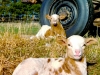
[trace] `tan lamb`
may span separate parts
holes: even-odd
[[[61,23],[60,24],[60,20],[64,19],[66,16],[63,14],[60,15],[54,14],[50,16],[48,15],[46,15],[46,17],[49,21],[50,19],[50,22],[51,28],[46,32],[45,37],[51,36],[55,36],[56,35],[57,36],[58,35],[62,36],[66,38],[66,33]]]
[[[41,38],[46,38],[44,37],[48,38],[46,37],[56,36],[60,35],[66,38],[66,33],[61,23],[60,24],[60,20],[64,19],[66,16],[62,14],[63,15],[52,14],[54,15],[48,16],[50,15],[46,15],[46,18],[50,20],[50,26],[48,25],[42,25],[41,29],[40,29],[36,35],[36,37]],[[35,36],[31,36],[30,39],[33,39],[34,37]]]

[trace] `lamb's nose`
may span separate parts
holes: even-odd
[[[75,50],[75,52],[78,56],[80,52],[80,50]]]

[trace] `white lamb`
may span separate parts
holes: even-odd
[[[60,15],[60,16],[56,14],[54,14],[50,16],[48,15],[46,15],[46,17],[49,21],[50,19],[50,26],[46,25],[43,25],[36,35],[36,37],[41,38],[52,36],[55,36],[60,35],[66,37],[66,33],[61,23],[60,24],[60,20],[65,18],[67,16],[63,15]],[[35,36],[31,36],[30,39],[33,39],[34,37]]]
[[[44,38],[44,36],[47,30],[49,30],[51,27],[47,25],[43,25],[36,35],[35,36],[31,36],[30,39],[33,39],[35,37],[40,38]]]
[[[12,75],[87,75],[87,69],[86,58],[84,52],[85,47],[91,44],[93,44],[97,42],[97,40],[93,38],[84,38],[80,36],[76,35],[72,35],[74,36],[71,36],[67,39],[60,37],[62,38],[58,39],[58,42],[63,45],[66,46],[67,50],[66,48],[66,57],[64,58],[29,58],[25,60],[18,65],[14,71]]]

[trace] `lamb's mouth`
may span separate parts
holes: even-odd
[[[74,55],[74,57],[79,57],[80,59],[81,55]]]
[[[54,23],[56,24],[52,24],[55,26],[57,26],[57,23]]]

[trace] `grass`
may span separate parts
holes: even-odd
[[[2,34],[6,32],[16,34],[22,34],[31,35],[36,34],[40,27],[40,24],[39,26],[37,22],[37,26],[36,23],[34,26],[34,23],[0,23],[0,33]]]
[[[64,56],[66,51],[65,52],[65,47],[61,46],[62,45],[57,44],[56,39],[41,39],[39,40],[36,38],[32,40],[31,40],[27,37],[26,36],[28,36],[35,35],[39,29],[40,27],[40,25],[36,24],[37,25],[30,23],[32,24],[28,23],[0,23],[0,75],[11,75],[17,65],[23,60],[30,57],[37,57],[35,58],[43,57],[62,57]],[[100,46],[99,41],[100,43],[100,38],[98,37],[97,36],[98,43],[95,45],[87,47],[85,51],[87,59],[88,65],[88,75],[99,75],[100,73]],[[22,38],[22,35],[25,35],[25,37]],[[51,44],[50,46],[45,44],[48,44],[46,43]]]

